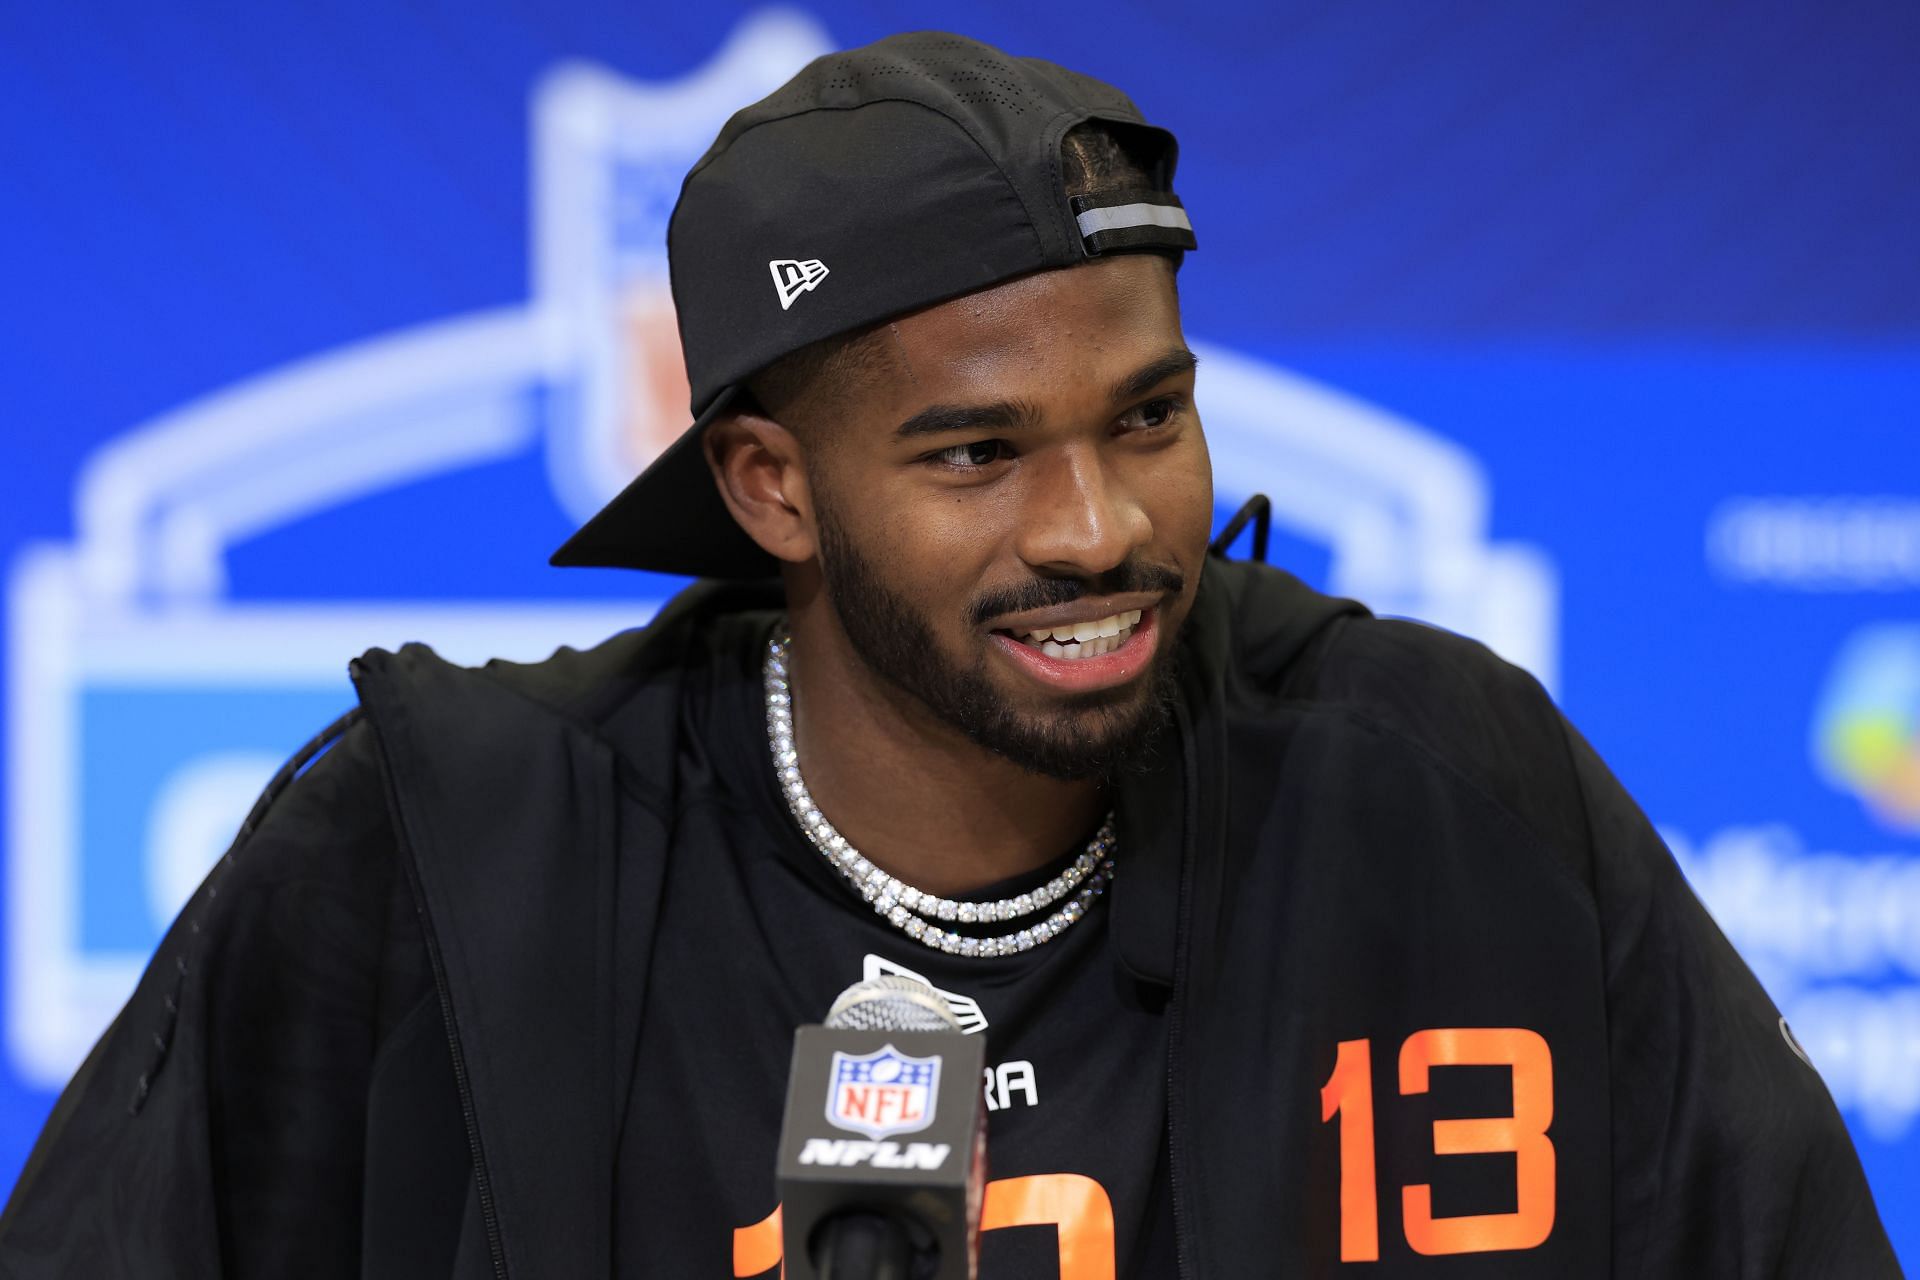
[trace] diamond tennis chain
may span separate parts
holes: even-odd
[[[916,890],[872,863],[833,828],[810,796],[800,772],[794,731],[787,661],[793,639],[783,632],[771,641],[763,667],[768,735],[774,766],[789,809],[809,841],[884,920],[925,946],[953,955],[991,957],[1024,952],[1055,938],[1087,913],[1113,879],[1115,838],[1111,812],[1076,861],[1038,890],[990,902],[959,901]],[[1001,936],[968,936],[940,926],[944,923],[981,924],[1017,921],[1048,909],[1063,899],[1067,900],[1040,921]]]

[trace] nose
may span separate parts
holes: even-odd
[[[1153,529],[1150,517],[1133,492],[1104,465],[1098,449],[1076,445],[1060,450],[1056,456],[1029,455],[1028,481],[1015,549],[1027,565],[1043,573],[1088,577],[1103,574],[1121,565],[1151,540]]]

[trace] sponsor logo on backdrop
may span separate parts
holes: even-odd
[[[1861,853],[1824,852],[1792,825],[1727,826],[1697,841],[1669,831],[1669,840],[1704,902],[1784,1013],[1779,1030],[1790,1047],[1819,1071],[1839,1106],[1880,1142],[1901,1142],[1920,1118],[1920,859],[1910,850]],[[1714,511],[1706,527],[1707,566],[1727,586],[1825,595],[1886,593],[1920,588],[1920,501],[1909,496],[1825,496],[1730,497]],[[1813,771],[1825,784],[1857,800],[1875,824],[1897,838],[1920,834],[1920,624],[1901,622],[1861,626],[1843,640],[1820,686],[1810,721],[1808,744]]]
[[[1696,842],[1674,829],[1662,832],[1705,905],[1762,982],[1792,1028],[1789,1040],[1817,1067],[1839,1107],[1860,1117],[1867,1132],[1881,1141],[1896,1142],[1909,1133],[1920,1114],[1920,858],[1898,853],[1843,854],[1812,849],[1793,827],[1774,824],[1726,827]]]
[[[1897,832],[1920,833],[1920,624],[1867,626],[1853,634],[1841,648],[1819,698],[1813,721],[1812,752],[1817,770],[1831,786],[1860,798],[1880,823]]]
[[[686,427],[689,398],[667,278],[664,228],[682,179],[730,114],[833,46],[817,21],[786,9],[746,18],[710,62],[671,82],[640,82],[579,62],[556,67],[535,88],[533,118],[533,296],[526,305],[469,314],[318,355],[210,394],[117,437],[86,460],[77,482],[74,541],[28,547],[8,570],[7,1048],[19,1074],[42,1087],[61,1084],[125,999],[166,924],[220,852],[276,763],[351,701],[343,664],[366,647],[423,639],[456,661],[541,657],[559,643],[586,644],[643,620],[652,604],[609,606],[433,597],[376,606],[299,600],[297,582],[272,603],[232,598],[226,557],[252,539],[380,492],[531,456],[543,458],[551,492],[528,494],[529,527],[553,500],[578,520],[595,512]],[[1558,599],[1554,568],[1534,547],[1490,540],[1487,473],[1473,455],[1419,424],[1245,354],[1201,342],[1200,392],[1223,506],[1269,493],[1277,528],[1328,550],[1328,588],[1480,638],[1554,687],[1558,674]],[[787,305],[827,277],[820,264],[796,259],[773,283]],[[1003,1106],[1033,1085],[1017,1074],[997,1084]]]
[[[1727,583],[1812,592],[1909,590],[1920,587],[1920,501],[1909,497],[1825,496],[1821,497],[1738,497],[1723,502],[1709,519],[1706,542],[1708,564]]]

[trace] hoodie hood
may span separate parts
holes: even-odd
[[[1250,695],[1279,693],[1316,648],[1346,618],[1368,615],[1359,603],[1318,593],[1290,574],[1263,564],[1229,561],[1217,554],[1208,556],[1195,602],[1181,638],[1180,695],[1175,708],[1175,727],[1152,767],[1123,781],[1115,801],[1126,869],[1111,888],[1112,936],[1119,964],[1134,980],[1170,989],[1176,984],[1186,868],[1218,847],[1224,835],[1225,790],[1229,773],[1225,730],[1228,701]]]

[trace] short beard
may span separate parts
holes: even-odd
[[[1108,779],[1149,764],[1172,717],[1177,691],[1174,637],[1163,633],[1143,691],[1137,684],[1068,696],[1054,715],[1025,714],[1010,705],[989,680],[984,658],[965,668],[946,665],[927,621],[886,584],[823,503],[819,509],[820,559],[830,604],[857,654],[882,678],[915,698],[973,742],[1032,773],[1064,781]],[[968,612],[976,624],[1020,609],[1065,603],[1085,595],[1160,588],[1177,593],[1182,580],[1172,571],[1124,565],[1096,580],[1037,579],[1025,589],[977,602]]]

